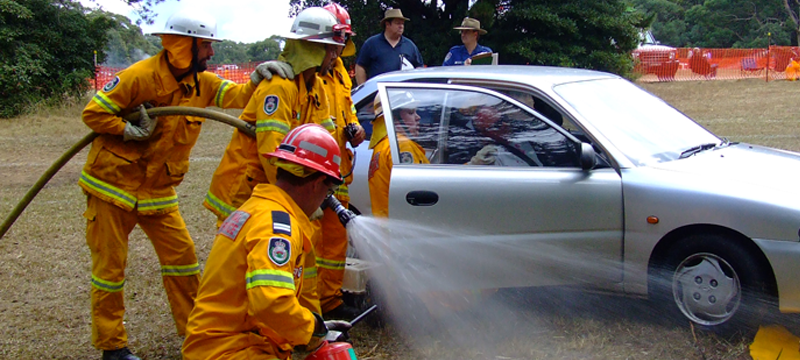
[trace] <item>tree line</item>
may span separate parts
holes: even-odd
[[[757,2],[738,0],[358,0],[338,0],[351,14],[357,48],[370,36],[382,32],[379,22],[388,7],[400,8],[408,19],[405,34],[417,44],[428,66],[440,65],[449,48],[460,43],[459,32],[452,30],[466,16],[477,18],[488,32],[479,41],[499,53],[501,64],[528,64],[588,68],[629,76],[634,65],[630,52],[638,46],[641,30],[649,28],[662,43],[680,47],[748,48],[765,47],[769,44],[797,45],[800,0],[768,0]],[[32,104],[44,101],[57,101],[84,94],[93,75],[96,55],[96,64],[123,67],[161,51],[160,39],[142,34],[140,22],[153,22],[152,6],[165,0],[118,0],[137,5],[141,19],[133,23],[126,17],[101,11],[93,11],[72,0],[0,0],[0,118],[15,116]],[[227,40],[215,45],[215,55],[209,63],[217,65],[276,59],[280,51],[279,38],[274,36],[251,44]],[[291,0],[290,16],[309,6],[323,6],[330,0]]]
[[[651,17],[653,35],[661,42],[677,47],[734,48],[764,48],[770,45],[798,45],[798,37],[800,0],[766,0],[762,1],[726,0],[703,1],[699,0],[633,0],[633,4],[637,9]]]

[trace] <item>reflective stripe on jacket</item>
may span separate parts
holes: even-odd
[[[268,182],[274,183],[276,170],[263,155],[274,151],[291,129],[305,123],[316,123],[322,125],[332,133],[335,129],[329,113],[328,102],[321,86],[321,82],[315,75],[315,81],[310,91],[306,91],[303,74],[298,74],[293,81],[274,76],[271,80],[261,82],[239,118],[256,125],[256,140],[235,130],[218,167],[213,174],[210,187],[203,204],[207,208],[223,219],[247,200],[257,184]]]
[[[251,347],[255,353],[261,348],[268,353],[272,347],[289,352],[293,346],[308,344],[316,321],[311,310],[302,306],[299,299],[303,296],[316,296],[307,294],[303,281],[308,263],[307,258],[312,251],[311,236],[313,231],[307,217],[289,195],[275,185],[261,184],[254,191],[252,197],[230,216],[221,226],[207,261],[193,311],[189,318],[183,350],[184,359],[214,359]]]
[[[159,116],[153,135],[146,141],[123,141],[122,135],[126,124],[121,117],[128,113],[138,111],[138,106],[146,102],[158,107],[173,106],[243,108],[255,89],[252,83],[236,84],[205,72],[198,74],[201,97],[195,96],[193,76],[188,76],[178,83],[170,72],[163,51],[157,55],[141,61],[118,73],[115,79],[104,86],[85,107],[82,117],[85,124],[100,135],[94,140],[78,183],[83,190],[103,200],[127,210],[137,209],[143,215],[167,212],[177,208],[178,202],[174,187],[180,184],[189,167],[189,156],[192,148],[196,142],[204,119],[190,116]]]

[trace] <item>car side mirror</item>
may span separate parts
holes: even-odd
[[[580,152],[580,165],[583,170],[591,170],[596,164],[596,155],[592,145],[588,143],[582,142]]]

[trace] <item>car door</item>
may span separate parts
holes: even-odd
[[[429,231],[419,239],[405,239],[400,241],[413,242],[405,256],[423,258],[431,272],[460,279],[461,284],[447,284],[453,288],[486,288],[576,284],[590,284],[603,288],[613,288],[621,282],[623,229],[621,179],[616,171],[609,167],[582,169],[579,162],[581,142],[559,126],[516,99],[489,89],[459,85],[382,83],[378,85],[391,148],[393,165],[389,189],[389,219],[408,221],[416,226],[439,229],[444,235],[431,239]],[[425,150],[430,164],[409,164],[397,138],[413,141]],[[415,133],[411,133],[399,110],[411,97],[419,118]]]

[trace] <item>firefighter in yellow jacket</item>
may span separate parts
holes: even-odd
[[[312,230],[309,217],[342,181],[339,170],[340,156],[338,145],[327,130],[316,124],[305,124],[290,131],[276,151],[264,155],[276,168],[276,182],[257,185],[250,199],[230,215],[220,227],[207,261],[195,306],[190,316],[182,351],[185,360],[230,359],[288,359],[294,346],[306,346],[310,351],[321,343],[328,329],[349,330],[350,324],[343,321],[323,321],[321,317],[301,304],[300,299],[305,290],[304,286],[305,258],[310,255]]]
[[[313,7],[302,11],[295,19],[279,59],[291,67],[289,75],[292,79],[274,77],[269,81],[263,81],[255,92],[240,118],[256,126],[256,140],[235,131],[222,159],[212,178],[211,184],[203,205],[217,215],[219,224],[249,198],[255,185],[266,182],[275,183],[275,168],[259,157],[258,153],[268,153],[274,151],[289,131],[296,126],[307,123],[318,123],[331,132],[335,132],[335,126],[331,119],[328,102],[317,74],[319,68],[328,68],[344,43],[343,35],[332,32],[337,20],[323,8]]]
[[[186,116],[165,116],[151,119],[143,110],[138,122],[124,122],[121,115],[153,106],[177,106],[243,108],[257,86],[253,83],[236,84],[205,72],[207,61],[214,53],[211,43],[219,40],[215,20],[207,15],[193,11],[182,11],[169,17],[164,31],[160,33],[164,50],[123,70],[97,93],[85,108],[82,117],[85,124],[100,135],[94,141],[78,183],[88,196],[88,205],[84,215],[87,220],[87,241],[92,257],[91,297],[92,345],[103,351],[103,359],[139,359],[127,348],[127,335],[123,322],[125,308],[123,291],[129,234],[137,223],[151,240],[159,259],[163,281],[179,336],[184,334],[185,326],[197,289],[200,271],[192,239],[178,210],[178,199],[174,187],[180,184],[188,170],[190,152],[196,141],[204,119]]]
[[[330,104],[332,119],[336,125],[334,136],[339,145],[342,156],[341,172],[345,176],[345,183],[339,187],[335,195],[345,208],[350,200],[348,187],[352,182],[352,152],[346,146],[349,141],[354,148],[365,139],[365,132],[358,122],[354,105],[351,97],[352,81],[341,58],[355,55],[355,46],[351,38],[355,34],[351,29],[349,12],[335,2],[323,7],[337,17],[338,22],[337,29],[344,30],[346,37],[346,45],[329,70],[322,73],[321,78]],[[315,242],[316,260],[318,272],[317,288],[323,313],[326,318],[351,319],[358,314],[357,310],[345,305],[342,301],[341,287],[343,283],[348,240],[346,231],[333,210],[325,208],[321,223],[321,241]]]
[[[379,95],[377,95],[374,104],[375,119],[373,123],[373,132],[369,146],[373,151],[368,174],[369,189],[373,216],[378,217],[389,217],[389,185],[393,164],[385,121]],[[411,139],[419,134],[419,127],[420,117],[416,111],[416,102],[411,93],[404,91],[390,93],[390,103],[392,111],[392,116],[400,152],[399,161],[403,164],[429,164],[424,148]]]

